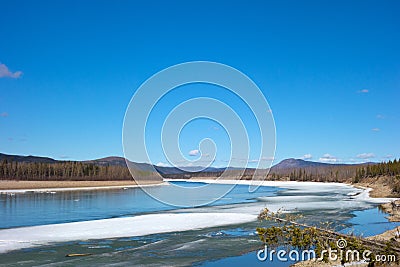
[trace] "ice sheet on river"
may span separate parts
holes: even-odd
[[[97,220],[57,224],[15,228],[10,229],[0,230],[0,253],[6,252],[12,250],[48,244],[55,242],[64,242],[72,240],[81,240],[139,236],[158,233],[184,231],[203,228],[244,223],[256,220],[256,216],[248,214],[222,213],[162,213],[160,214],[154,214],[142,215],[131,217],[116,218]]]

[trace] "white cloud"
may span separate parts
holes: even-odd
[[[351,158],[345,161],[339,161],[341,162],[349,164],[358,164],[368,162],[364,159],[357,159]]]
[[[200,152],[200,151],[196,149],[194,150],[189,151],[189,156],[198,156]]]
[[[0,117],[7,117],[10,115],[6,112],[2,112],[1,114],[0,112]]]
[[[170,165],[166,163],[162,162],[158,162],[156,165],[156,166],[163,167],[170,167]]]
[[[372,128],[371,130],[375,132],[379,132],[380,130],[380,128]]]
[[[306,154],[302,156],[302,159],[305,160],[312,159],[312,155],[310,154]]]
[[[379,114],[375,116],[377,117],[375,118],[380,119],[385,119],[385,116],[381,114]]]
[[[367,93],[370,91],[367,89],[361,89],[363,90],[359,90],[358,93]]]
[[[6,77],[11,78],[20,78],[22,76],[22,72],[21,71],[11,72],[5,64],[0,63],[0,78]]]
[[[389,155],[386,155],[382,158],[389,159],[395,157],[391,154],[387,154]]]
[[[325,158],[323,157],[319,159],[321,162],[328,163],[334,163],[338,162],[338,159],[336,158]]]
[[[359,154],[355,157],[362,159],[368,159],[373,158],[375,157],[374,153],[363,153]]]
[[[329,163],[334,163],[339,161],[338,158],[329,154],[324,154],[320,159],[319,157],[319,161]]]

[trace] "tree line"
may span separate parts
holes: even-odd
[[[87,162],[67,161],[51,163],[35,162],[20,162],[7,159],[0,160],[0,180],[133,180],[128,167],[119,165],[101,165]],[[396,159],[392,161],[377,163],[358,165],[345,165],[319,166],[292,169],[288,169],[272,172],[262,179],[275,180],[308,181],[331,182],[347,182],[351,181],[357,183],[367,178],[382,177],[380,176],[395,177],[391,184],[394,192],[400,193],[400,160]],[[162,174],[166,178],[218,177],[224,172],[200,172],[198,173],[187,173],[172,175]],[[255,169],[247,169],[243,172],[230,170],[226,172],[236,179],[252,179]],[[151,175],[147,172],[139,175],[145,177]]]
[[[372,177],[387,176],[395,176],[400,175],[400,158],[399,160],[395,159],[394,161],[389,160],[388,162],[384,162],[376,164],[364,166],[360,168],[357,168],[354,180],[354,182],[358,182],[362,180],[364,178]]]
[[[12,161],[5,159],[0,162],[0,180],[33,180],[37,181],[44,180],[103,180],[132,180],[132,177],[127,167],[121,166],[112,166],[108,165],[102,166],[91,163],[86,163],[73,161],[69,161],[53,163],[45,163],[35,162],[31,163]]]

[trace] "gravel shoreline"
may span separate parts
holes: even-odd
[[[53,190],[58,190],[56,191],[65,190],[100,189],[108,189],[130,187],[140,187],[135,181],[73,181],[24,181],[4,180],[0,182],[0,191],[7,192],[18,191]],[[163,184],[163,181],[144,181],[140,183],[140,186],[147,185],[154,185]]]

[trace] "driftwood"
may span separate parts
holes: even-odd
[[[331,230],[325,229],[318,227],[296,222],[291,220],[284,219],[270,214],[268,214],[268,210],[265,210],[267,211],[263,211],[259,216],[259,219],[267,218],[278,222],[285,223],[300,227],[309,228],[313,228],[319,231],[328,235],[346,239],[347,238],[351,239],[352,238],[356,238],[364,245],[371,248],[376,249],[376,247],[379,247],[383,249],[387,248],[387,244],[377,241],[366,239],[365,238],[348,235],[336,232]],[[395,244],[391,243],[391,249],[396,252],[400,254],[400,244]]]
[[[66,257],[75,257],[90,256],[94,254],[90,253],[73,253],[71,254],[67,254]]]

